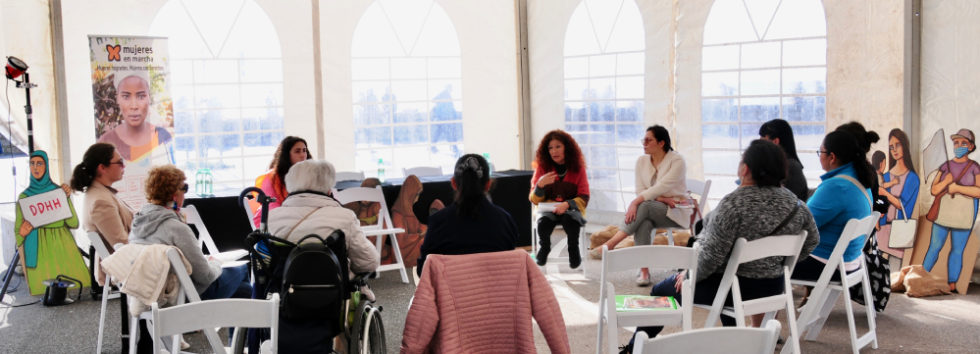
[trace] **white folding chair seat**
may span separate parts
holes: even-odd
[[[179,284],[178,305],[188,302],[193,303],[202,301],[184,265],[179,251],[175,248],[172,248],[167,251],[167,256],[171,267],[171,271],[176,275]],[[135,354],[137,347],[137,340],[139,336],[138,321],[142,319],[149,321],[148,326],[152,326],[152,309],[143,312],[138,316],[130,316],[130,327],[131,331],[129,349],[130,347],[130,354]],[[225,349],[214,327],[204,327],[202,330],[211,347],[214,352],[221,352]]]
[[[99,324],[99,331],[97,343],[97,352],[101,353],[103,339],[105,318],[108,300],[121,297],[118,291],[111,291],[112,285],[112,281],[110,276],[106,275],[105,283],[103,287]],[[100,264],[101,260],[109,256],[109,252],[102,240],[101,236],[96,232],[86,232],[87,236],[91,244],[96,251],[96,256],[92,266],[96,274],[98,274],[98,269],[101,268]]]
[[[409,283],[407,272],[405,268],[396,234],[405,232],[405,229],[392,227],[392,223],[391,219],[381,186],[376,186],[375,188],[359,187],[349,188],[335,193],[334,196],[341,204],[347,204],[353,202],[360,201],[377,202],[380,206],[379,216],[375,225],[362,225],[361,229],[366,236],[375,236],[376,249],[380,258],[386,236],[390,241],[392,251],[396,258],[396,262],[391,264],[382,265],[377,268],[378,273],[389,270],[399,270],[403,283]]]
[[[604,348],[610,353],[616,353],[618,327],[669,325],[681,324],[684,331],[691,329],[694,288],[693,279],[697,279],[697,255],[694,248],[665,246],[638,246],[609,251],[606,245],[602,245],[603,256],[600,280],[599,309],[596,352],[601,353]],[[646,311],[616,311],[615,288],[609,277],[611,273],[634,270],[638,267],[646,267],[656,269],[687,269],[690,278],[682,282],[681,303],[678,309],[661,309]]]
[[[218,299],[184,304],[162,309],[154,302],[151,307],[151,313],[153,341],[153,353],[159,353],[163,348],[163,337],[172,336],[171,353],[179,353],[179,334],[202,329],[206,330],[218,327],[261,328],[270,328],[271,336],[267,344],[262,345],[262,349],[268,348],[271,353],[277,353],[278,334],[279,294],[272,294],[272,298],[268,300],[240,299]],[[235,330],[234,337],[238,338],[244,330]],[[228,352],[222,347],[220,353]],[[239,342],[233,338],[232,343]]]
[[[686,179],[687,193],[689,195],[698,195],[698,200],[696,198],[695,213],[703,213],[705,211],[707,203],[707,197],[710,190],[711,180],[702,181],[695,179]],[[669,246],[673,246],[674,242],[673,231],[678,230],[693,230],[693,224],[688,228],[680,228],[666,227],[666,238]],[[654,229],[651,238],[651,243],[656,235],[656,229]],[[698,221],[694,218],[694,222]],[[692,237],[694,236],[692,232]]]
[[[540,238],[537,227],[538,221],[541,216],[541,212],[539,212],[537,206],[533,206],[532,211],[532,255],[536,258],[539,246],[538,242]],[[582,225],[579,230],[579,241],[578,243],[579,253],[583,260],[588,256],[588,250],[587,245],[588,241],[585,230],[585,225]],[[548,261],[568,261],[568,256],[558,256],[559,252],[553,252],[549,254]],[[584,273],[587,262],[582,261],[580,268]],[[555,226],[555,230],[560,229],[564,230],[560,223]],[[552,246],[552,250],[560,250],[557,244]],[[570,235],[566,235],[566,246],[567,244],[567,239]]]
[[[872,348],[877,349],[878,345],[875,316],[869,278],[863,252],[859,256],[861,268],[849,274],[846,273],[843,255],[849,243],[856,238],[869,236],[880,216],[879,212],[873,212],[870,216],[859,219],[851,219],[846,225],[819,278],[815,281],[809,281],[793,279],[791,284],[814,287],[807,302],[800,310],[799,321],[799,332],[805,335],[804,340],[815,341],[838,299],[843,294],[845,308],[847,315],[852,352],[856,354],[863,347],[871,344]],[[857,333],[856,321],[849,289],[860,283],[864,298],[866,316],[868,323],[868,332],[859,337]],[[836,270],[841,274],[841,281],[830,281]]]
[[[418,166],[420,167],[403,168],[403,173],[405,177],[411,175],[415,175],[418,177],[426,177],[439,176],[443,175],[441,167],[435,166],[436,167],[426,166]]]
[[[764,328],[742,328],[738,327],[716,328],[706,328],[663,336],[651,339],[642,331],[638,333],[634,342],[633,354],[682,353],[715,353],[738,354],[770,354],[774,352],[781,328],[780,323],[774,319],[766,322]]]
[[[335,181],[339,182],[344,181],[363,181],[365,178],[364,172],[360,171],[355,172],[345,171],[336,172],[336,176]]]
[[[738,327],[746,327],[745,316],[766,313],[766,320],[774,319],[776,311],[786,310],[786,317],[789,324],[792,342],[787,342],[783,349],[791,348],[793,353],[800,353],[797,337],[798,333],[794,303],[790,278],[807,235],[806,230],[797,235],[768,236],[751,242],[741,237],[737,240],[729,258],[727,265],[713,302],[711,306],[699,305],[694,306],[710,309],[709,314],[705,323],[706,328],[713,327],[723,314],[734,318]],[[737,273],[739,265],[774,256],[783,256],[783,268],[784,292],[780,294],[744,301],[742,299]],[[734,306],[723,306],[730,292]]]

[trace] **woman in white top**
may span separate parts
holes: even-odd
[[[621,241],[629,235],[634,235],[636,245],[651,245],[651,233],[655,228],[678,227],[689,222],[692,209],[678,209],[668,214],[668,211],[686,199],[686,167],[684,159],[672,148],[668,131],[660,125],[654,125],[647,129],[643,143],[645,155],[639,156],[635,168],[637,197],[629,204],[624,221],[619,230],[605,245],[611,250]],[[648,269],[642,268],[636,284],[643,286],[650,284]],[[600,258],[601,246],[591,250],[590,254],[595,258]]]

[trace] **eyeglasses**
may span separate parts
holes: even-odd
[[[180,191],[187,193],[189,190],[189,185],[186,183],[185,183],[180,187]]]
[[[125,166],[124,160],[121,159],[118,161],[108,163],[108,165],[118,164],[119,165],[122,167],[126,167]]]
[[[816,153],[818,156],[818,157],[822,154],[829,154],[831,153],[827,151],[817,150]]]
[[[45,166],[45,162],[41,161],[32,161],[28,163],[32,167],[43,167]]]

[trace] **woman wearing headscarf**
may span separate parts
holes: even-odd
[[[66,194],[67,206],[71,213],[71,217],[42,225],[33,225],[25,219],[19,202],[16,207],[15,226],[17,247],[22,247],[21,258],[31,295],[42,295],[45,290],[44,280],[55,278],[59,275],[65,275],[80,281],[83,288],[91,285],[86,267],[70,230],[79,227],[78,218],[70,198],[71,190],[67,183],[59,186],[51,181],[49,174],[47,153],[38,150],[31,153],[29,160],[30,172],[30,185],[18,196],[19,200],[49,192],[60,188]]]

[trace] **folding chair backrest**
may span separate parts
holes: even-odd
[[[341,204],[346,204],[359,201],[376,202],[380,205],[379,217],[377,219],[376,224],[370,225],[362,225],[361,228],[366,231],[382,229],[386,226],[391,227],[392,223],[388,207],[385,200],[381,185],[374,188],[364,187],[354,187],[345,189],[335,193],[334,196]]]
[[[101,237],[97,232],[92,231],[90,232],[86,232],[88,238],[91,244],[96,250],[96,254],[100,259],[104,259],[110,255],[109,251]]]
[[[640,354],[669,353],[706,353],[757,354],[770,354],[774,352],[781,328],[780,323],[776,320],[770,320],[761,328],[728,327],[722,328],[708,328],[689,331],[649,339],[644,331],[637,332],[633,353]]]
[[[659,269],[674,269],[678,268],[697,269],[697,256],[694,248],[655,245],[657,246],[636,246],[609,251],[604,254],[602,260],[602,274],[631,270],[643,267]]]
[[[869,216],[859,219],[852,219],[848,221],[840,235],[839,239],[816,283],[815,290],[825,290],[831,279],[835,271],[841,270],[841,277],[845,274],[843,267],[843,254],[851,241],[860,237],[866,237],[870,235],[874,228],[875,224],[880,218],[880,212],[872,212]],[[811,298],[820,298],[817,293],[811,293]]]
[[[419,166],[421,167],[417,167],[407,168],[403,169],[404,176],[415,175],[418,177],[441,176],[442,175],[442,171],[441,167]]]
[[[221,299],[183,304],[168,308],[160,309],[157,303],[152,304],[153,341],[154,353],[158,353],[162,347],[162,341],[165,337],[207,328],[224,327],[256,328],[270,328],[271,336],[270,340],[272,352],[277,352],[278,332],[278,312],[279,298],[278,294],[274,294],[270,300],[235,299]],[[173,347],[173,353],[178,353],[179,344]]]
[[[767,236],[753,241],[747,241],[743,238],[739,238],[736,242],[729,264],[742,264],[764,258],[776,256],[780,256],[792,258],[788,260],[784,259],[784,264],[795,264],[807,235],[807,231],[802,231],[800,234],[792,235]]]
[[[250,226],[252,230],[256,230],[258,228],[253,221],[256,213],[256,210],[252,208],[252,204],[251,204],[254,199],[249,199],[248,197],[250,194],[253,198],[257,193],[253,192],[245,195],[240,195],[240,198],[243,198],[241,205],[243,205],[243,208]]]
[[[698,205],[701,210],[703,214],[705,210],[707,204],[707,198],[710,188],[712,182],[710,179],[703,181],[695,179],[686,179],[685,184],[686,182],[687,189],[690,193],[698,196]]]
[[[187,219],[187,224],[192,225],[197,229],[199,241],[207,250],[209,254],[216,254],[220,252],[217,247],[213,239],[207,229],[199,213],[194,205],[189,205],[181,209]],[[251,219],[248,220],[251,224]]]
[[[348,172],[336,172],[336,176],[335,181],[339,182],[342,181],[362,181],[366,178],[362,171],[354,172]]]

